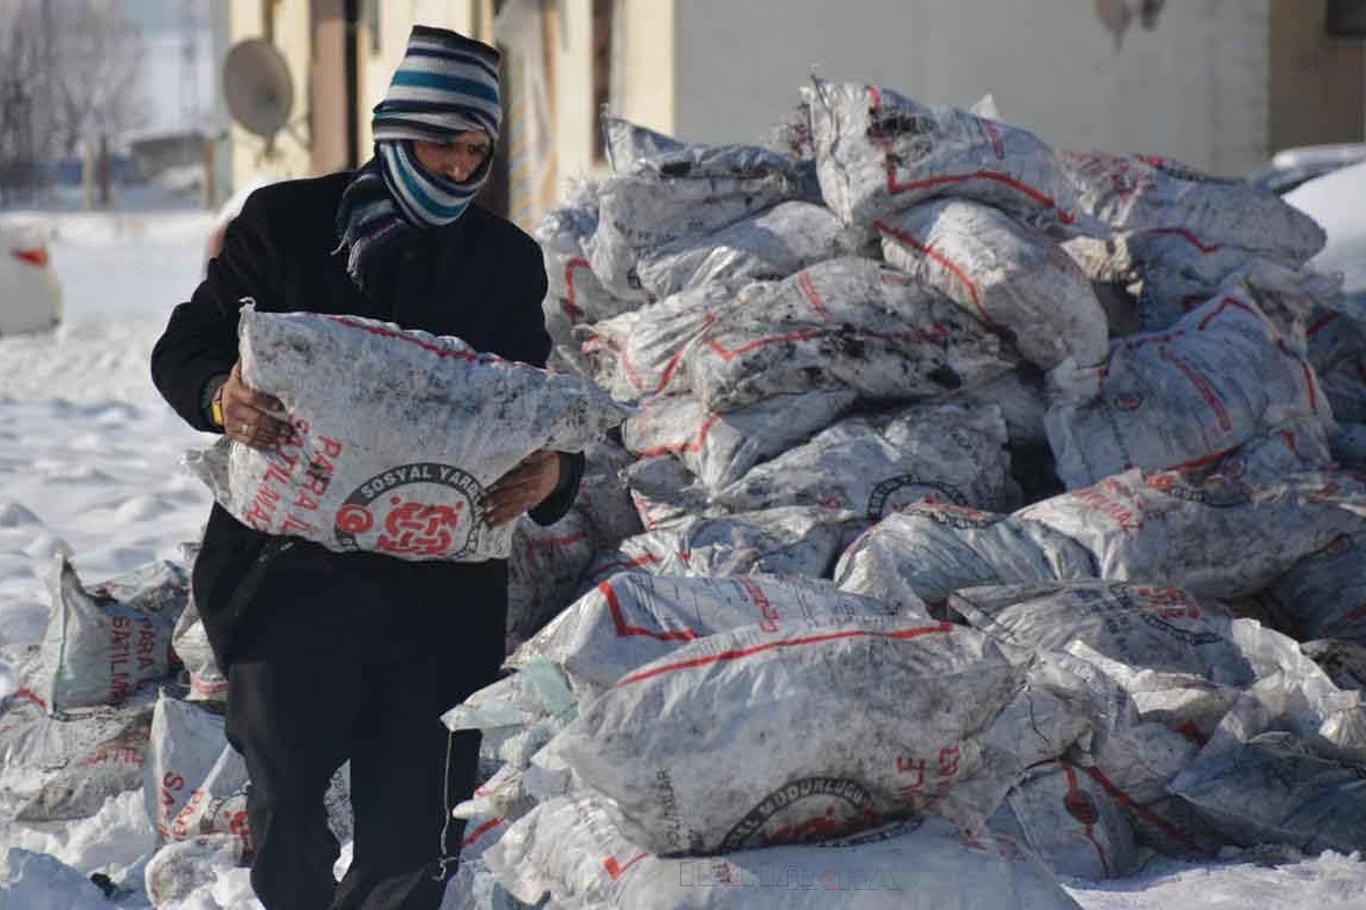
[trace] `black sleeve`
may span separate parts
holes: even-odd
[[[541,503],[527,513],[537,525],[546,526],[553,524],[566,515],[576,498],[580,481],[585,470],[585,457],[583,453],[569,453],[559,452],[561,475],[557,488]]]
[[[258,191],[249,197],[241,212],[228,226],[222,250],[208,265],[207,274],[189,300],[173,309],[167,328],[152,351],[151,368],[153,383],[173,409],[194,428],[203,431],[218,431],[202,408],[205,389],[214,378],[228,373],[238,356],[237,324],[241,298],[250,297],[263,301],[271,297],[279,276],[268,232],[268,219]]]
[[[526,242],[516,245],[514,260],[506,269],[510,285],[508,314],[500,319],[498,327],[499,342],[496,348],[505,358],[544,368],[553,344],[546,330],[542,305],[549,289],[542,252],[538,244],[526,237]]]

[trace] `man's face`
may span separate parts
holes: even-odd
[[[456,134],[446,141],[438,142],[419,140],[413,140],[414,152],[420,164],[429,171],[456,182],[466,182],[491,154],[492,144],[490,137],[484,131],[467,131]]]

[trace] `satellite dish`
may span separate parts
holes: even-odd
[[[269,141],[287,124],[293,103],[293,88],[288,63],[278,49],[266,40],[255,38],[239,42],[230,49],[224,64],[222,77],[226,101],[231,117],[246,130]]]

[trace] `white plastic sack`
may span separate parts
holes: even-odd
[[[953,786],[981,769],[981,753],[973,737],[1013,699],[1023,683],[1023,671],[1006,660],[996,646],[977,632],[947,623],[927,624],[922,620],[865,618],[791,624],[770,633],[758,625],[700,639],[623,677],[602,696],[582,707],[578,718],[547,747],[593,788],[621,806],[629,834],[652,852],[705,854],[840,835],[869,827],[886,819],[933,811],[967,820],[974,809],[987,815],[996,808],[953,805]]]
[[[630,453],[616,443],[601,439],[585,448],[585,469],[581,478],[575,504],[588,520],[594,534],[595,544],[599,550],[611,550],[627,537],[640,533],[642,529],[629,495],[624,473],[632,461]]]
[[[1279,425],[1303,418],[1317,418],[1331,425],[1331,412],[1310,364],[1289,346],[1252,300],[1225,295],[1193,310],[1168,331],[1134,336],[1114,342],[1108,360],[1092,369],[1065,362],[1049,375],[1055,398],[1046,418],[1049,441],[1057,460],[1058,476],[1071,488],[1085,486],[1130,468],[1164,469],[1220,453]]]
[[[626,422],[622,433],[626,447],[644,459],[669,453],[679,459],[707,490],[715,492],[742,478],[755,465],[788,450],[830,424],[853,405],[858,395],[849,389],[774,396],[752,406],[724,413],[711,412],[691,396],[665,396],[646,401]]]
[[[547,718],[569,720],[577,709],[575,699],[560,670],[548,661],[533,657],[520,664],[518,671],[476,691],[442,716],[442,722],[452,731],[477,730],[487,735],[496,731],[501,744]]]
[[[556,309],[572,325],[606,319],[633,308],[636,303],[614,297],[604,289],[591,270],[583,244],[598,228],[598,181],[585,180],[571,188],[563,204],[548,210],[533,233],[543,248],[548,284],[547,317]]]
[[[171,647],[177,658],[184,666],[188,674],[190,690],[187,699],[193,701],[225,701],[229,682],[217,665],[204,625],[194,602],[191,597],[174,627],[171,639]]]
[[[875,222],[886,262],[931,285],[987,325],[1011,339],[1026,360],[1046,370],[1069,358],[1084,366],[1102,361],[1108,349],[1106,317],[1087,277],[1054,241],[1024,226],[996,208],[972,201],[949,199],[924,203]]]
[[[295,431],[291,439],[270,455],[226,440],[191,461],[223,507],[249,527],[271,534],[299,536],[338,552],[372,551],[410,560],[480,561],[508,556],[512,527],[490,528],[484,521],[481,499],[486,488],[538,449],[578,452],[624,418],[618,407],[587,382],[477,353],[459,340],[351,316],[263,313],[246,304],[239,327],[243,377],[248,386],[281,399]]]
[[[1291,731],[1317,753],[1356,765],[1366,763],[1366,706],[1361,691],[1340,689],[1314,660],[1307,656],[1296,641],[1251,619],[1239,619],[1233,623],[1233,634],[1258,672],[1258,682],[1243,694],[1255,696],[1256,715],[1264,719],[1274,716],[1277,728]]]
[[[992,828],[1028,846],[1053,872],[1092,881],[1120,877],[1129,873],[1137,860],[1130,825],[1113,799],[1085,772],[1065,759],[1035,768],[1008,794],[1006,802],[992,820]]]
[[[1366,295],[1357,295],[1356,301],[1337,306],[1323,306],[1314,311],[1307,328],[1309,358],[1320,378],[1334,414],[1341,421],[1359,424],[1366,421],[1366,319],[1359,309]]]
[[[782,279],[810,265],[850,252],[841,221],[825,207],[806,202],[791,200],[702,237],[687,237],[641,254],[636,269],[643,286],[656,300],[710,283]]]
[[[4,815],[18,822],[70,821],[95,815],[109,797],[139,787],[150,734],[152,711],[150,699],[139,694],[118,707],[100,707],[56,718],[45,715],[41,701],[23,690],[0,703],[0,804]]]
[[[1338,688],[1366,691],[1366,646],[1355,642],[1325,639],[1301,643],[1300,647],[1302,652],[1316,663]]]
[[[1275,581],[1263,594],[1274,602],[1278,618],[1284,618],[1288,627],[1282,630],[1302,640],[1327,638],[1366,643],[1366,549],[1358,537],[1342,533],[1322,549],[1306,556]]]
[[[1201,602],[1179,588],[1097,581],[1074,581],[1069,583],[972,588],[959,591],[950,598],[949,606],[975,628],[1004,645],[1027,652],[1058,650],[1078,640],[1103,657],[1138,669],[1196,675],[1219,685],[1244,686],[1253,681],[1253,670],[1232,638],[1230,627],[1234,617],[1223,607],[1212,601]]]
[[[884,417],[850,417],[825,429],[808,442],[754,468],[712,497],[715,503],[736,513],[785,506],[809,506],[861,512],[874,522],[912,502],[928,501],[999,510],[1018,504],[1018,492],[1012,488],[1006,429],[998,407],[916,406]]]
[[[171,698],[163,692],[157,701],[151,724],[151,743],[142,773],[144,797],[149,819],[163,841],[185,841],[208,835],[230,835],[240,839],[247,854],[253,849],[246,811],[247,770],[243,758],[226,742],[223,718],[194,704]],[[342,842],[351,838],[353,826],[349,795],[349,765],[345,765],[335,773],[324,799],[330,827]]]
[[[1295,728],[1304,720],[1294,716],[1302,710],[1296,702],[1304,683],[1291,676],[1264,679],[1239,699],[1201,753],[1172,782],[1169,789],[1192,805],[1232,842],[1245,846],[1267,843],[1285,843],[1311,854],[1328,848],[1350,853],[1366,847],[1366,788],[1362,787],[1361,757],[1351,761],[1317,748]],[[1355,711],[1362,711],[1358,698]]]
[[[1168,794],[1167,784],[1189,764],[1239,693],[1234,689],[1208,684],[1198,676],[1137,670],[1107,658],[1075,640],[1047,659],[1065,669],[1064,679],[1079,687],[1072,698],[1091,718],[1091,735],[1068,751],[1067,759],[1121,808],[1139,842],[1171,855],[1212,854],[1224,841],[1181,800]]]
[[[163,845],[147,862],[144,872],[144,884],[147,896],[154,907],[173,906],[211,888],[224,871],[237,868],[249,862],[251,858],[250,846],[241,836],[219,833],[200,836]]]
[[[558,369],[584,374],[588,372],[588,362],[573,334],[575,326],[608,318],[633,309],[638,302],[621,300],[606,291],[591,269],[583,243],[596,231],[598,216],[597,183],[587,179],[572,187],[563,203],[547,211],[533,233],[542,247],[549,290],[542,306],[546,329],[554,344],[549,364]]]
[[[879,601],[837,590],[830,582],[811,579],[780,579],[761,576],[695,577],[623,573],[603,582],[576,602],[509,658],[508,664],[519,668],[539,654],[562,668],[582,701],[614,684],[624,674],[706,636],[753,624],[770,632],[824,617],[917,616],[929,623],[925,609],[894,608]]]
[[[874,220],[932,197],[950,195],[985,202],[1037,225],[1074,223],[1077,206],[1076,192],[1053,150],[1027,130],[953,108],[922,104],[888,90],[856,83],[832,83],[813,78],[813,85],[802,90],[810,106],[819,180],[826,203],[849,225],[870,225]]]
[[[877,598],[895,606],[922,600],[931,605],[943,605],[954,591],[969,587],[1095,577],[1095,566],[1091,555],[1077,543],[1043,525],[947,504],[919,503],[889,515],[854,541],[843,554],[833,576],[841,589]]]
[[[86,590],[65,555],[57,555],[47,582],[54,602],[41,642],[40,660],[23,681],[25,686],[43,699],[49,711],[56,713],[76,708],[119,703],[132,694],[142,683],[166,677],[170,671],[172,631],[188,597],[188,580],[183,570],[169,562],[157,562],[120,578]]]
[[[896,271],[869,260],[845,257],[816,265],[758,293],[743,306],[723,311],[685,352],[683,358],[693,393],[713,411],[733,410],[778,394],[827,389],[851,389],[864,398],[878,400],[912,400],[932,397],[985,382],[1007,371],[1012,364],[1001,353],[1001,342],[973,317],[933,290]]]
[[[1311,219],[1272,193],[1240,178],[1218,178],[1197,172],[1175,161],[1151,156],[1121,156],[1098,152],[1064,152],[1059,155],[1076,186],[1083,208],[1109,225],[1132,231],[1162,229],[1187,232],[1198,244],[1231,246],[1265,252],[1302,264],[1324,246],[1323,230]]]
[[[806,846],[791,845],[729,853],[723,857],[666,859],[643,850],[622,833],[615,810],[606,800],[584,795],[548,801],[512,826],[486,855],[487,864],[516,897],[533,905],[549,892],[553,905],[570,910],[617,907],[621,910],[698,910],[721,907],[749,910],[825,910],[833,905],[906,910],[1062,910],[1077,906],[1040,863],[1014,842],[1001,836],[982,840],[965,838],[938,819],[894,825],[850,837]]]
[[[785,154],[758,145],[691,143],[652,130],[618,117],[606,115],[601,118],[606,154],[614,173],[659,178],[692,179],[778,175],[799,183],[801,175],[800,162]]]
[[[624,540],[618,551],[598,558],[584,579],[594,585],[621,571],[643,571],[652,574],[696,574],[714,576],[758,573],[822,577],[835,560],[850,525],[861,521],[861,516],[822,509],[790,507],[717,518],[688,518],[673,526]]]
[[[1319,418],[1303,418],[1274,427],[1266,433],[1252,438],[1234,449],[1183,465],[1176,469],[1189,476],[1203,478],[1219,475],[1253,485],[1274,485],[1289,475],[1331,470],[1335,465],[1324,423]]]
[[[247,778],[245,763],[226,743],[223,717],[192,704],[171,698],[163,692],[158,699],[152,722],[152,748],[144,771],[143,793],[149,819],[163,840],[185,840],[206,834],[231,834],[242,838],[249,852],[251,848],[245,805]]]
[[[711,176],[674,178],[670,177],[615,176],[601,182],[599,198],[599,222],[595,232],[583,245],[594,273],[608,292],[626,300],[645,301],[652,299],[638,272],[640,255],[685,238],[700,238],[782,202],[799,198],[802,187],[788,173],[768,172],[745,177]]]
[[[569,603],[581,577],[597,552],[589,523],[577,508],[572,508],[562,519],[544,528],[526,517],[519,519],[514,530],[510,557],[508,562],[507,625],[509,649],[528,639]]]
[[[1045,400],[1045,384],[1043,374],[1027,368],[1011,370],[981,385],[975,385],[945,397],[942,401],[977,406],[994,405],[1000,408],[1012,447],[1046,446],[1046,433],[1044,421],[1047,406]]]
[[[1121,582],[1158,579],[1170,586],[1183,588],[1198,597],[1233,598],[1259,591],[1303,557],[1328,546],[1337,536],[1360,528],[1361,484],[1350,475],[1332,472],[1297,475],[1278,485],[1254,487],[1217,475],[1202,480],[1175,472],[1146,473],[1134,470],[1036,504],[1015,513],[1014,519],[1039,523],[1074,540],[1093,555],[1098,577]]]
[[[461,843],[460,861],[455,875],[448,881],[439,910],[521,910],[521,906],[493,876],[484,861],[483,854],[501,839],[512,823],[505,818],[481,816],[467,821]]]
[[[695,479],[680,461],[667,455],[639,459],[627,472],[627,480],[640,521],[646,531],[653,531],[673,525],[690,517],[720,514],[721,510],[709,507],[707,492]]]
[[[724,310],[741,306],[764,285],[756,284],[737,288],[729,284],[710,284],[688,289],[624,315],[581,329],[577,333],[590,360],[595,381],[620,401],[633,401],[651,396],[684,392],[688,387],[686,371],[682,369],[683,350]]]
[[[1211,253],[1192,246],[1180,235],[1145,232],[1130,240],[1138,257],[1142,286],[1138,301],[1138,315],[1141,329],[1152,332],[1172,325],[1188,312],[1216,295],[1249,296],[1288,341],[1302,336],[1314,310],[1332,301],[1341,287],[1341,279],[1304,268],[1284,265],[1258,255],[1221,247]]]

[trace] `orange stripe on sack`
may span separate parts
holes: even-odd
[[[1167,347],[1163,347],[1160,351],[1161,358],[1174,366],[1183,374],[1196,390],[1214,415],[1219,428],[1225,433],[1231,433],[1233,429],[1231,417],[1226,407],[1206,380],[1186,362],[1178,357]]]
[[[382,337],[394,339],[419,347],[442,358],[449,357],[469,361],[478,361],[482,355],[469,351],[446,349],[399,332],[376,325],[365,325],[347,317],[334,315],[327,317],[343,325]],[[491,361],[501,362],[505,359],[492,354],[483,355]]]
[[[1071,224],[1076,220],[1074,215],[1059,208],[1053,199],[1039,190],[1007,174],[988,170],[981,170],[964,175],[944,176],[906,183],[897,183],[894,162],[890,153],[890,142],[873,140],[883,150],[888,193],[894,194],[922,188],[964,182],[971,179],[984,179],[998,182],[1057,212],[1059,219],[1063,224]],[[878,112],[882,104],[881,92],[874,86],[868,86],[874,115]]]
[[[629,625],[626,621],[617,596],[609,579],[599,584],[598,589],[606,599],[618,637],[647,637],[662,641],[694,641],[698,636],[694,631],[686,630],[659,632],[636,626]]]
[[[1192,837],[1180,828],[1159,816],[1148,807],[1138,803],[1116,785],[1096,766],[1085,768],[1089,775],[1113,797],[1147,821],[1182,843],[1194,852],[1203,853],[1207,852],[1196,844]]]
[[[493,828],[501,824],[505,821],[504,817],[494,817],[478,827],[474,832],[462,841],[462,849],[470,846],[476,842],[481,836]]]
[[[565,267],[565,280],[568,292],[567,299],[561,300],[561,307],[569,318],[571,326],[579,323],[584,318],[584,312],[577,302],[577,290],[574,275],[576,269],[590,269],[590,263],[582,257],[576,257],[567,261]]]
[[[1177,236],[1187,241],[1202,253],[1207,254],[1218,251],[1221,247],[1217,244],[1207,244],[1203,242],[1191,231],[1182,227],[1162,227],[1148,230],[1148,233],[1163,235],[1172,235]]]
[[[1096,839],[1094,835],[1094,822],[1085,821],[1077,819],[1083,823],[1083,834],[1092,845],[1100,860],[1104,872],[1107,879],[1111,874],[1110,865],[1102,846]],[[1068,797],[1075,793],[1085,794],[1079,786],[1074,767],[1068,762],[1060,760],[1059,763],[1064,773],[1068,790]]]
[[[945,622],[930,626],[915,627],[894,632],[873,632],[861,630],[852,630],[781,640],[667,664],[624,677],[615,684],[619,687],[665,674],[726,661],[736,660],[779,648],[799,647],[836,640],[862,637],[906,640],[930,634],[942,634],[950,632],[955,628],[952,623]]]
[[[700,451],[704,446],[706,439],[713,427],[720,420],[720,414],[710,413],[707,420],[701,425],[695,439],[679,443],[667,443],[637,452],[637,456],[641,458],[654,457],[665,454],[680,454]]]
[[[968,276],[962,268],[946,256],[927,244],[921,244],[911,233],[893,228],[880,221],[874,221],[875,230],[891,236],[900,242],[928,256],[947,270],[959,280],[967,290],[982,322],[990,327],[995,325],[981,302],[977,286]]]
[[[630,868],[638,862],[650,855],[648,852],[642,852],[629,860],[624,864],[619,864],[614,857],[610,857],[603,862],[603,866],[613,880],[617,880]]]

